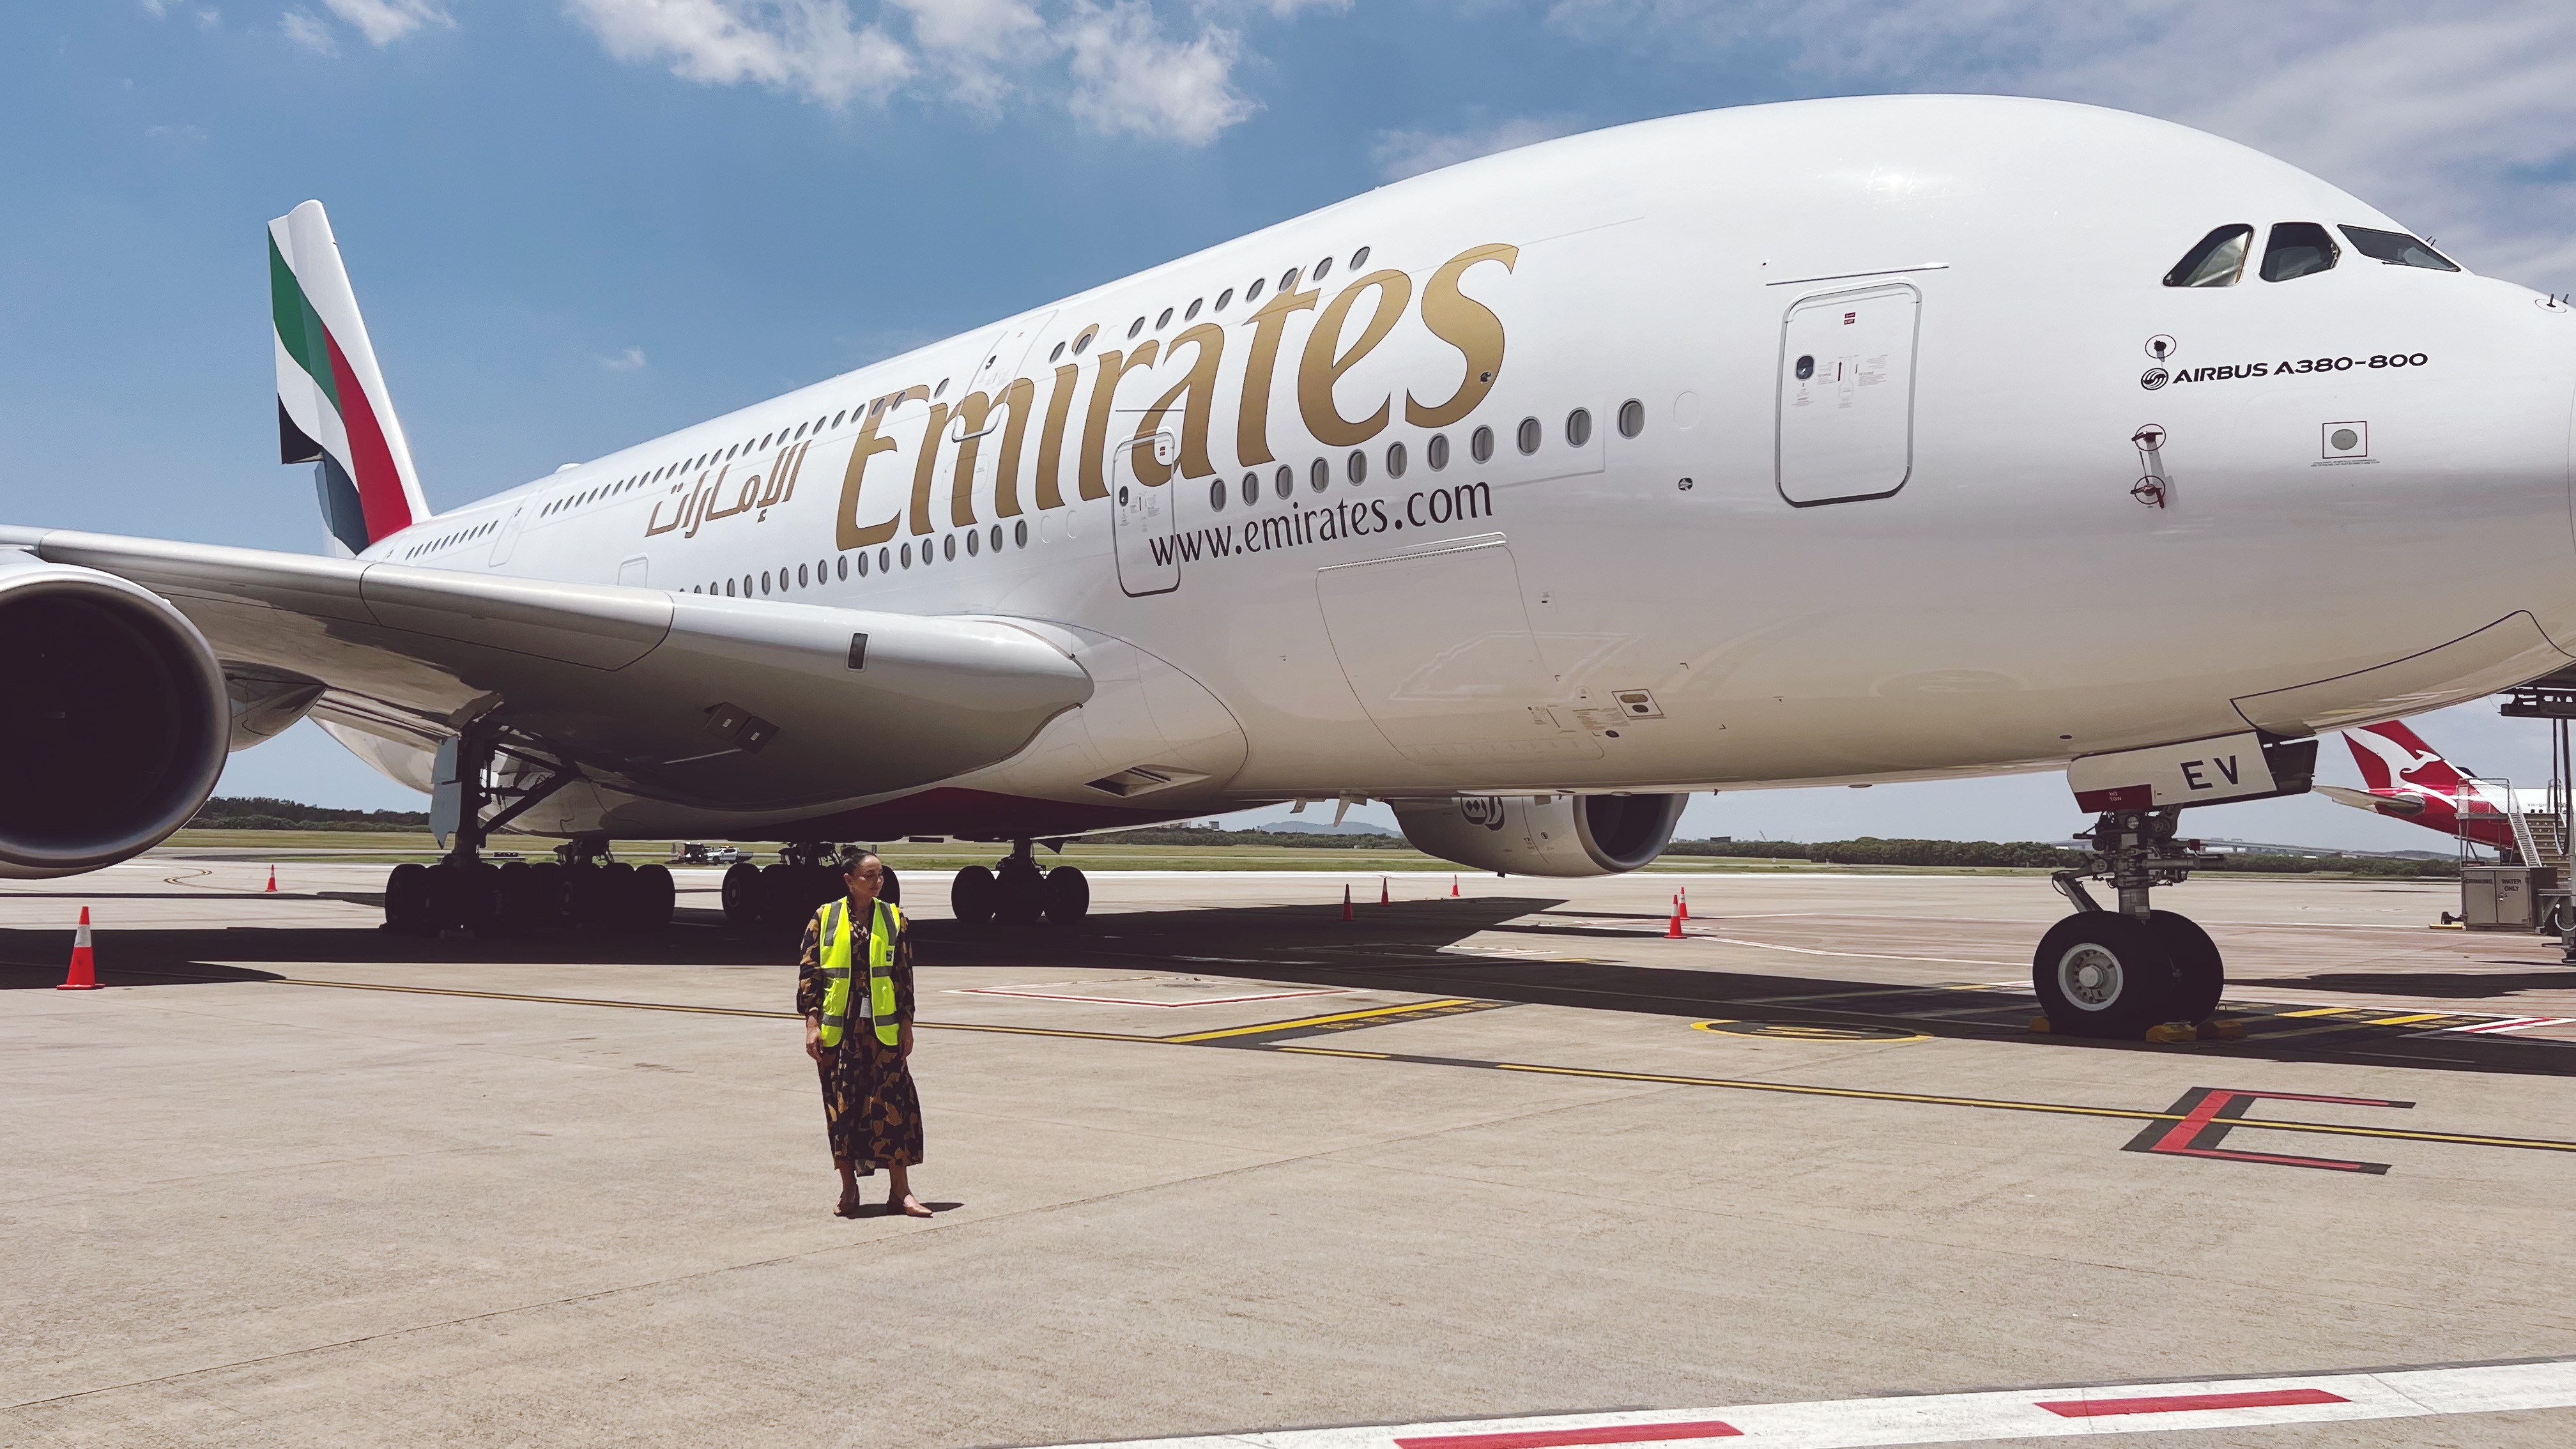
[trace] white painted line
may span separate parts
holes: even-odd
[[[2299,1424],[2576,1407],[2576,1359],[2549,1362],[2070,1389],[2028,1390],[1286,1431],[1127,1441],[1063,1449],[1528,1449],[1580,1445],[1697,1445],[1728,1449],[1838,1449],[2178,1430],[2246,1429]]]
[[[2542,1027],[2570,1024],[2570,1018],[2542,1017],[2529,1017],[2499,1020],[2446,1029],[2452,1033],[2475,1034],[2494,1034],[2520,1031]]]

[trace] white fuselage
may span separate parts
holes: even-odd
[[[2443,704],[2545,671],[2576,638],[2569,474],[2576,317],[2509,283],[2364,258],[2288,282],[2167,288],[2164,273],[2213,226],[2301,221],[2404,229],[2340,190],[2231,142],[2114,111],[1994,98],[1906,97],[1809,102],[1686,116],[1557,141],[1423,176],[506,492],[379,543],[369,559],[816,606],[1004,618],[1060,631],[1123,679],[1180,768],[1114,799],[1049,764],[1052,726],[1015,762],[951,784],[1006,820],[1010,799],[1099,804],[1101,823],[1288,798],[1854,782],[2039,769],[2082,755],[2262,727],[2284,735]],[[764,822],[591,791],[530,818],[544,828],[720,834]],[[943,830],[936,807],[865,815],[875,801],[813,800],[893,832]],[[2165,482],[2165,507],[2132,496],[2144,473]],[[2361,448],[2332,445],[2345,423],[2367,424]]]

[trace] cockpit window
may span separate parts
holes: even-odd
[[[2343,225],[2340,229],[2360,254],[2386,264],[2455,272],[2461,268],[2410,234]]]
[[[2322,225],[2305,222],[2283,222],[2272,225],[2260,271],[2263,279],[2269,282],[2281,282],[2331,269],[2339,260],[2340,249]]]
[[[2163,284],[2168,287],[2221,287],[2234,285],[2239,279],[2253,234],[2253,227],[2242,224],[2233,224],[2216,228],[2194,246],[2165,276]]]

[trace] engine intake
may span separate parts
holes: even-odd
[[[232,714],[221,669],[199,631],[168,602],[138,585],[99,570],[49,563],[21,551],[0,550],[0,877],[45,878],[95,870],[146,851],[185,824],[216,786],[228,752]]]
[[[1391,802],[1406,837],[1417,849],[1473,869],[1537,876],[1582,877],[1631,872],[1654,860],[1669,842],[1688,797],[1680,794],[1584,795],[1555,794],[1532,796],[1476,796]]]

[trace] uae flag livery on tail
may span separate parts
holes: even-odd
[[[348,557],[428,516],[414,467],[322,205],[310,200],[268,225],[282,463],[316,463],[316,485],[332,554]]]

